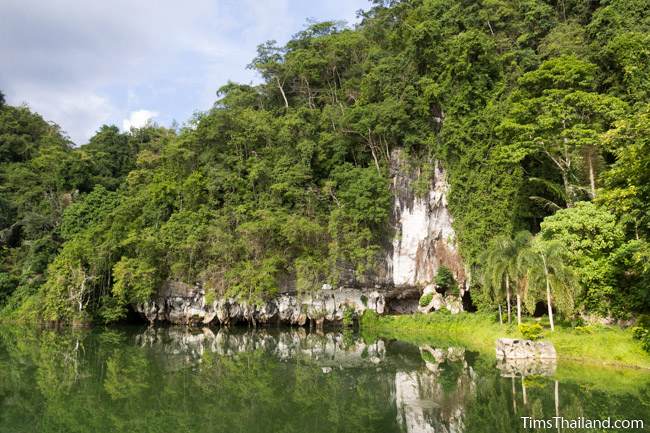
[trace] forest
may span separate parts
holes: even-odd
[[[378,264],[382,244],[390,234],[391,198],[389,167],[391,151],[399,147],[420,173],[419,185],[428,185],[437,160],[449,171],[449,203],[460,250],[470,276],[472,298],[479,310],[496,312],[499,305],[512,306],[518,316],[532,314],[540,302],[555,309],[559,319],[570,322],[586,316],[626,320],[650,312],[650,4],[645,0],[459,0],[374,0],[354,27],[337,21],[310,23],[283,46],[271,40],[260,45],[249,66],[263,78],[259,85],[230,83],[218,89],[215,106],[172,129],[154,124],[128,131],[104,124],[86,144],[75,146],[60,127],[24,106],[9,106],[0,93],[0,316],[4,320],[70,323],[77,320],[107,323],[123,320],[130,304],[146,301],[165,279],[203,284],[209,298],[227,296],[259,303],[279,292],[280,279],[289,274],[300,292],[315,290],[325,283],[336,285],[345,269],[353,268],[359,282]]]

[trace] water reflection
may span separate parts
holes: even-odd
[[[524,431],[520,417],[550,418],[554,416],[639,418],[650,412],[650,389],[646,381],[616,382],[587,386],[574,379],[596,374],[595,370],[583,366],[561,373],[556,365],[504,364],[461,347],[414,346],[399,341],[363,338],[348,332],[310,333],[303,329],[269,330],[249,330],[161,328],[60,332],[19,328],[0,328],[0,432],[411,432],[501,432]]]

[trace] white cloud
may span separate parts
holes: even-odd
[[[147,125],[148,122],[159,115],[159,113],[153,111],[145,110],[138,110],[130,113],[129,118],[122,121],[123,129],[124,131],[128,131],[132,128],[141,128]]]
[[[208,109],[214,101],[216,90],[230,80],[241,82],[259,81],[257,74],[244,68],[255,55],[256,45],[272,38],[283,44],[290,35],[302,29],[308,16],[324,19],[353,19],[354,11],[367,5],[367,0],[332,0],[325,2],[314,0],[194,0],[186,4],[173,0],[122,0],[102,1],[74,0],[0,0],[0,87],[10,104],[26,102],[47,119],[58,122],[77,144],[84,144],[103,123],[119,123],[124,119],[133,125],[132,113],[144,106],[161,113],[157,121],[166,124],[175,119],[183,122],[196,110]]]

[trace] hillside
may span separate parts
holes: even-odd
[[[24,107],[8,106],[0,98],[0,298],[3,317],[13,320],[113,322],[124,318],[130,305],[145,302],[169,279],[204,287],[206,300],[227,296],[260,304],[289,287],[300,292],[318,290],[323,284],[373,286],[395,237],[395,153],[400,153],[400,171],[409,178],[411,200],[427,196],[436,183],[436,168],[444,170],[449,191],[445,193],[462,267],[454,270],[480,309],[494,311],[502,300],[482,277],[487,261],[484,251],[490,240],[526,229],[544,242],[560,241],[566,248],[562,258],[577,282],[572,292],[554,292],[560,315],[569,320],[580,314],[627,319],[650,309],[650,6],[643,0],[574,1],[498,0],[445,2],[441,0],[375,1],[354,29],[337,22],[312,23],[284,46],[264,42],[250,65],[264,78],[262,85],[228,84],[220,88],[213,108],[174,130],[154,125],[128,132],[104,124],[87,144],[74,149],[61,129]],[[546,296],[523,279],[524,303],[531,315]]]

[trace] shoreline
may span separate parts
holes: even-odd
[[[523,338],[515,325],[500,325],[485,315],[478,313],[464,313],[453,315],[435,313],[428,315],[417,314],[376,316],[364,315],[360,322],[362,333],[401,340],[415,344],[434,343],[451,343],[460,344],[483,354],[494,354],[496,339],[501,338]],[[569,362],[581,362],[591,366],[642,371],[647,372],[650,368],[650,354],[646,354],[628,332],[614,327],[595,327],[590,333],[578,333],[573,329],[556,326],[556,331],[545,330],[542,340],[552,342],[558,354],[558,363]]]

